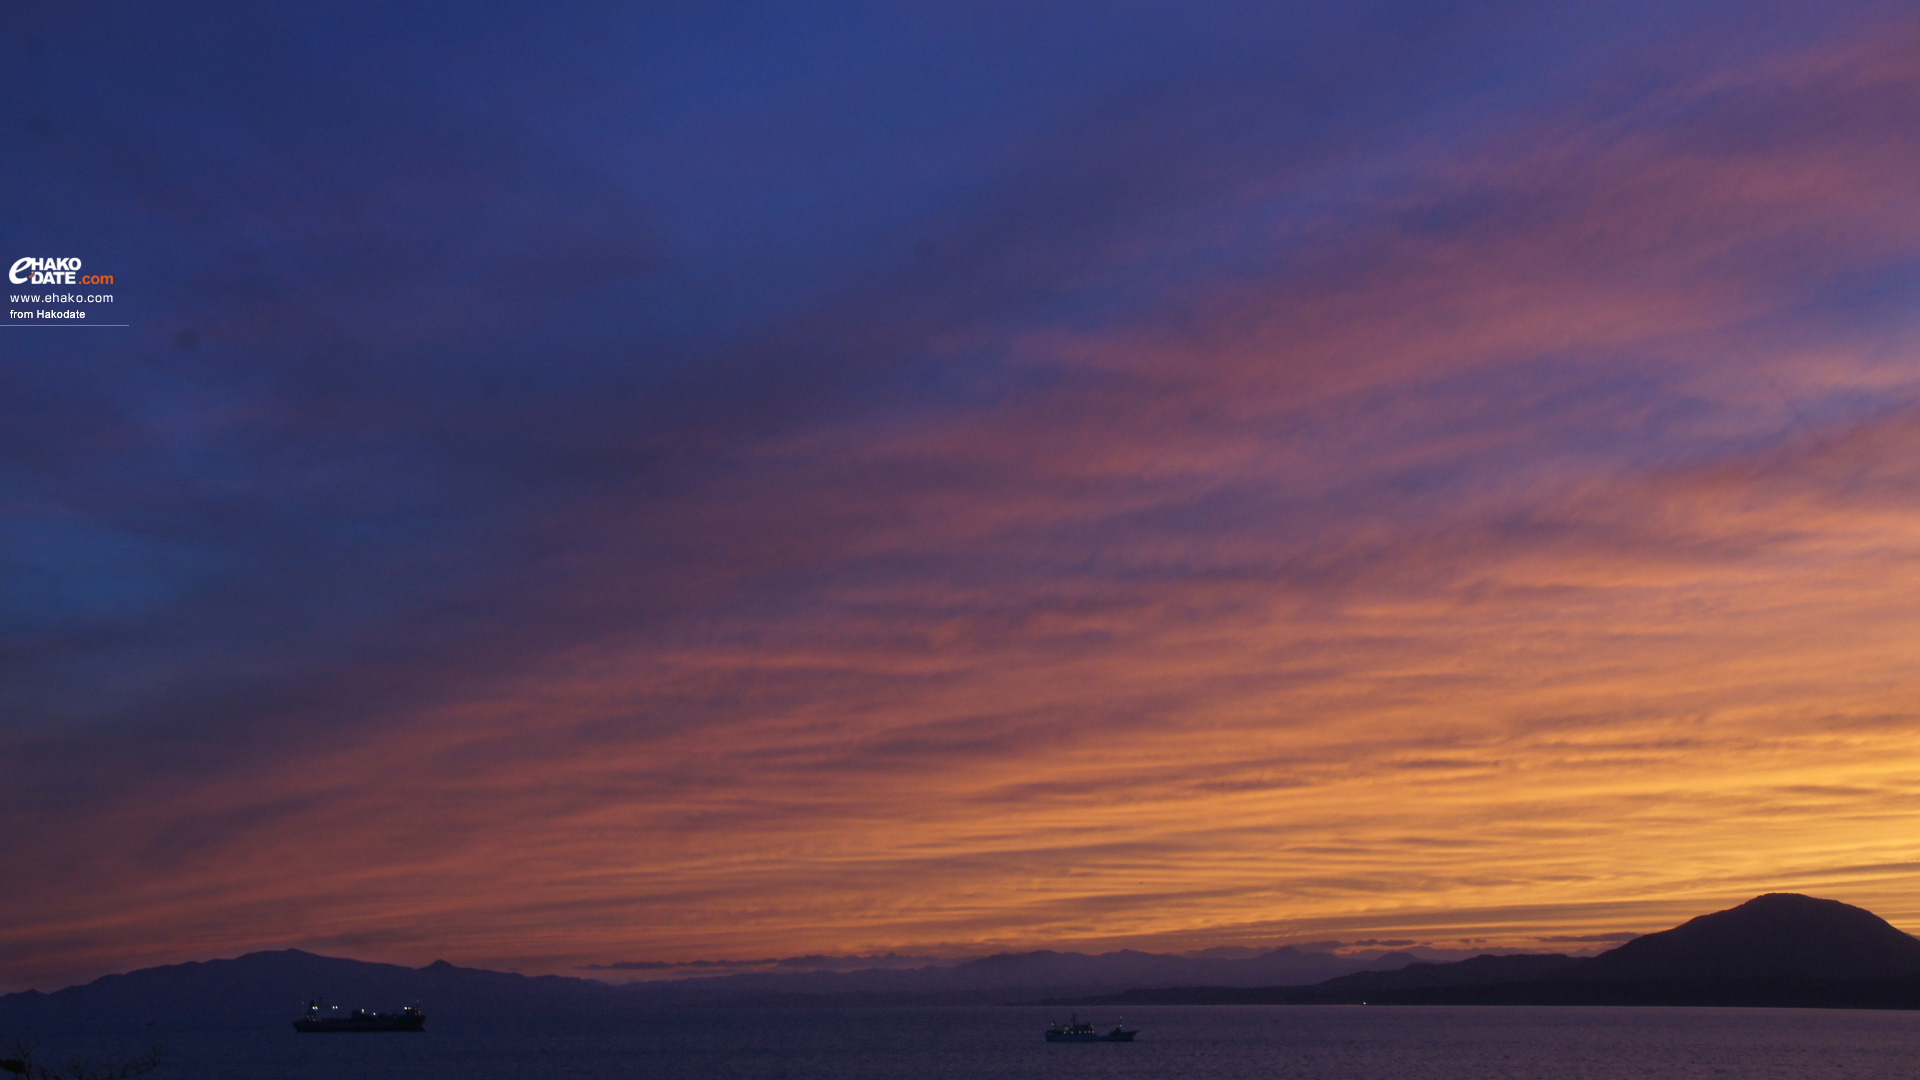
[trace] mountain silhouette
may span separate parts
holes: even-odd
[[[107,976],[48,994],[31,991],[0,996],[0,1024],[15,1030],[55,1030],[93,1022],[199,1027],[283,1025],[299,1014],[303,1002],[320,996],[342,1006],[393,1010],[405,1004],[422,1004],[434,1011],[466,1015],[506,1015],[523,1008],[584,1011],[624,1007],[617,988],[589,979],[523,975],[459,967],[443,961],[419,968],[330,957],[289,949],[251,953],[238,958],[162,966]]]
[[[1920,975],[1920,942],[1867,910],[1837,901],[1774,892],[1727,910],[1697,917],[1675,928],[1642,936],[1592,958],[1577,958],[1560,954],[1487,955],[1452,963],[1416,963],[1398,970],[1360,973],[1319,983],[1322,988],[1354,991],[1479,986],[1546,980],[1616,981],[1737,978],[1770,978],[1860,980]]]
[[[1867,910],[1838,901],[1774,892],[1637,939],[1591,958],[1554,954],[1487,955],[1453,963],[1410,965],[1399,970],[1356,973],[1302,988],[1166,987],[1088,999],[1101,1004],[1313,1002],[1434,1003],[1828,1005],[1855,1007],[1920,1007],[1920,941]]]
[[[1863,908],[1792,894],[1768,894],[1584,959],[1556,954],[1485,955],[1453,963],[1414,962],[1408,953],[1349,957],[1285,947],[1243,958],[1165,955],[1126,950],[1094,955],[1044,950],[920,968],[744,974],[616,986],[591,979],[525,975],[460,967],[441,960],[420,968],[328,957],[291,949],[138,970],[46,994],[33,991],[0,996],[0,1029],[44,1031],[100,1024],[280,1027],[314,996],[345,1006],[389,1010],[418,1003],[436,1028],[510,1016],[752,1003],[981,1003],[1045,997],[1054,1001],[1121,1004],[1206,1003],[1708,1004],[1920,1007],[1920,942]]]
[[[1777,977],[1821,979],[1872,979],[1920,975],[1920,941],[1869,911],[1837,901],[1787,893],[1769,893],[1724,911],[1698,917],[1672,929],[1640,937],[1576,966],[1574,977],[1594,979],[1639,979]]]
[[[1245,958],[1193,957],[1124,950],[1095,955],[1049,951],[997,955],[944,966],[843,971],[765,972],[615,985],[588,978],[525,975],[461,967],[441,960],[420,968],[322,956],[294,949],[256,952],[235,958],[161,966],[108,976],[49,994],[32,991],[0,996],[0,1025],[43,1031],[99,1021],[124,1024],[280,1026],[295,1017],[305,1001],[320,997],[340,1006],[392,1010],[409,1003],[423,1007],[435,1029],[452,1020],[562,1012],[572,1014],[651,1007],[760,1003],[991,1003],[1022,996],[1109,993],[1147,982],[1179,982],[1239,986],[1304,985],[1372,966],[1401,966],[1414,958],[1404,953],[1357,958],[1284,947]]]
[[[1237,986],[1307,985],[1359,970],[1400,967],[1416,959],[1408,954],[1394,952],[1360,959],[1287,946],[1244,958],[1195,957],[1126,950],[1092,954],[1046,950],[992,955],[945,966],[806,973],[756,972],[698,979],[635,985],[630,992],[645,998],[684,1000],[752,999],[767,1000],[834,995],[846,998],[915,997],[928,1001],[1000,1001],[1008,994],[1029,995],[1113,992],[1146,983]]]
[[[1489,954],[1451,963],[1413,963],[1397,970],[1365,972],[1331,979],[1315,985],[1312,989],[1330,988],[1363,995],[1376,991],[1437,987],[1494,985],[1556,977],[1581,961],[1565,954],[1525,954],[1495,955]]]

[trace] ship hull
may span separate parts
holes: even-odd
[[[383,1017],[376,1019],[355,1019],[347,1018],[292,1021],[296,1032],[307,1033],[416,1032],[422,1032],[424,1028],[424,1017]]]
[[[1088,1034],[1053,1032],[1047,1032],[1045,1036],[1046,1042],[1072,1042],[1076,1043],[1095,1042],[1132,1042],[1137,1032],[1133,1031],[1122,1031],[1106,1034]]]

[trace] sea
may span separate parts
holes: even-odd
[[[986,1007],[744,1009],[636,1013],[629,1016],[484,1022],[430,1013],[426,1032],[302,1036],[287,1026],[233,1029],[210,1018],[206,1027],[63,1034],[38,1042],[35,1057],[43,1065],[124,1055],[157,1043],[166,1057],[153,1080],[681,1080],[1453,1080],[1809,1080],[1913,1080],[1920,1075],[1920,1013],[1887,1011],[1592,1007],[1177,1006],[1130,1009],[1123,1020],[1140,1033],[1133,1043],[1048,1044],[1042,1034],[1049,1021],[1069,1019],[1066,1008]],[[1080,1017],[1107,1028],[1121,1018],[1112,1012],[1085,1008]]]

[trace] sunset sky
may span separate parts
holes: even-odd
[[[920,955],[1371,940],[1562,949],[1570,938],[1658,929],[1769,890],[1833,896],[1920,931],[1920,14],[1898,3],[1024,3],[320,7],[19,5],[0,41],[0,257],[76,257],[114,279],[113,327],[8,327],[0,361],[0,989],[53,988],[110,971],[287,946],[364,959],[580,974],[586,964],[900,951]]]

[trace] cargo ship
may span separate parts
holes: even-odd
[[[424,1030],[425,1016],[417,1007],[405,1006],[397,1013],[382,1013],[359,1009],[347,1014],[341,1014],[338,1006],[328,1007],[318,1000],[308,1002],[308,1015],[292,1022],[295,1031],[305,1033],[397,1032],[419,1032]]]

